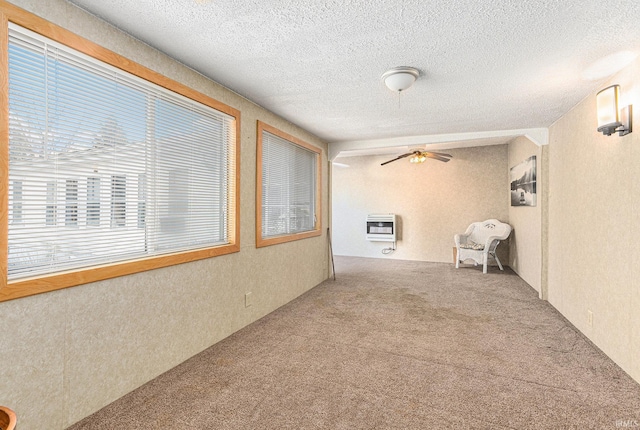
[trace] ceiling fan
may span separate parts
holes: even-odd
[[[415,163],[420,163],[424,162],[428,158],[438,160],[444,162],[449,162],[453,155],[437,152],[433,152],[417,150],[413,150],[413,151],[403,154],[395,158],[382,163],[381,162],[381,166],[387,164],[397,160],[411,156],[410,162]]]

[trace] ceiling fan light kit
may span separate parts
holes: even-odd
[[[412,86],[413,84],[419,76],[419,72],[416,68],[403,66],[393,68],[387,71],[382,75],[382,79],[387,87],[394,92],[400,92],[405,90]]]
[[[412,163],[422,163],[427,160],[425,159],[427,158],[425,154],[421,153],[420,153],[411,157],[409,161]]]

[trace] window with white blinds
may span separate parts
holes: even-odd
[[[301,238],[300,234],[311,232],[313,236],[319,233],[319,222],[318,218],[320,187],[319,169],[320,163],[320,150],[316,148],[263,123],[259,123],[259,150],[260,174],[258,187],[261,198],[260,219],[258,223],[261,227],[259,245],[272,244],[267,239],[285,238],[285,240],[276,239],[275,243]]]
[[[211,107],[111,66],[23,28],[9,24],[9,210],[7,278],[11,280],[229,244],[230,229],[235,228],[235,173],[236,118]]]

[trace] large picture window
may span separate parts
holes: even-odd
[[[10,22],[4,46],[8,46],[8,119],[9,182],[13,191],[4,197],[12,211],[12,222],[7,225],[3,241],[8,249],[4,288],[0,284],[0,300],[237,251],[237,139],[239,115],[237,111],[94,45],[90,47],[91,56]],[[121,62],[135,74],[95,58],[94,52]],[[32,279],[50,278],[49,288],[39,281],[35,290],[30,289]],[[68,33],[66,40],[77,40],[79,48],[90,43]]]
[[[264,123],[258,121],[258,151],[257,200],[258,208],[256,216],[256,242],[259,247],[320,235],[320,216],[321,174],[320,166],[321,150],[313,146]]]

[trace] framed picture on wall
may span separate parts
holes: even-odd
[[[535,155],[528,158],[519,164],[510,169],[510,184],[511,206],[536,206],[537,201],[536,180],[536,157]]]

